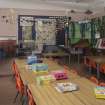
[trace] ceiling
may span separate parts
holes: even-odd
[[[71,15],[71,14],[73,15],[70,11],[73,10],[75,10],[77,14],[83,14],[86,10],[90,10],[94,12],[93,13],[94,15],[99,13],[105,11],[105,0],[0,0],[0,8],[8,8],[23,9],[29,9],[43,11],[57,11],[57,13],[62,12],[66,14],[64,15]],[[75,16],[79,16],[77,15],[75,15]]]
[[[105,4],[105,0],[0,0],[0,5],[1,9],[3,7],[8,8],[12,7],[10,8],[23,8],[27,9],[25,8],[30,9],[47,9],[62,10],[74,9],[80,11],[78,10],[83,11],[84,11],[88,9],[91,9],[95,11],[96,9],[96,12],[98,8],[98,10],[104,8]]]

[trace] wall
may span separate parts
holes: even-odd
[[[3,36],[1,37],[8,36],[16,36],[16,31],[17,33],[16,26],[16,21],[15,23],[16,17],[15,18],[9,9],[0,9],[0,37]],[[5,16],[4,18],[2,17]],[[9,22],[6,22],[7,21]]]
[[[17,22],[18,24],[17,17],[19,15],[36,15],[51,16],[66,16],[68,15],[65,11],[66,10],[62,11],[64,10],[59,11],[61,10],[41,10],[27,9],[10,9],[6,8],[8,9],[2,9],[1,7],[0,12],[0,36],[17,36],[18,34],[18,26]],[[68,16],[72,16],[72,20],[81,20],[85,17],[86,17],[85,15],[81,13],[82,14],[69,14],[70,15]],[[2,19],[2,16],[6,16],[10,19],[7,19],[11,21],[7,23]]]
[[[7,24],[0,21],[0,36],[16,36],[16,24],[8,24],[10,23]]]

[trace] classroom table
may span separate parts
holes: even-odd
[[[94,93],[93,88],[94,90],[95,85],[93,84],[88,80],[84,78],[80,78],[78,79],[72,79],[68,81],[70,81],[77,84],[79,86],[79,90],[77,91],[64,93],[60,93],[56,91],[53,85],[45,86],[40,86],[33,84],[29,84],[28,86],[32,93],[34,99],[37,105],[43,105],[41,104],[46,105],[104,105],[105,103],[105,101],[100,99],[96,99]]]
[[[85,56],[85,59],[88,59],[90,63],[89,67],[90,67],[90,72],[91,72],[91,62],[94,62],[96,64],[97,76],[98,79],[100,78],[100,67],[102,64],[105,64],[105,56]],[[85,61],[86,61],[86,60]]]
[[[37,74],[35,74],[32,70],[28,70],[26,66],[27,66],[27,64],[26,59],[15,59],[15,63],[17,67],[21,77],[24,83],[24,84],[29,83],[35,83],[36,81],[35,77],[39,75]],[[45,58],[43,59],[43,63],[48,64],[48,68],[49,72],[53,70],[60,70],[64,68],[65,67],[57,64],[59,63],[52,61],[54,60],[50,60]],[[80,78],[80,76],[77,76],[71,72],[68,72],[68,75],[73,78]]]
[[[37,85],[36,81],[36,77],[37,75],[32,71],[26,69],[26,60],[22,59],[15,59],[15,62],[19,71],[19,72],[24,84],[28,84],[27,85],[31,92],[36,103],[36,105],[105,105],[105,101],[100,99],[96,99],[94,94],[94,90],[93,90],[96,85],[92,83],[88,80],[85,78],[78,75],[72,73],[72,72],[68,71],[69,79],[65,80],[55,81],[49,85],[44,86],[46,85],[40,86],[42,85]],[[57,82],[70,82],[75,83],[79,86],[79,90],[77,91],[72,92],[62,93],[57,92],[55,88],[54,87],[56,83]],[[55,62],[47,59],[43,59],[43,62],[48,64],[49,70],[50,71],[54,70],[61,69],[64,67],[60,65],[59,65]]]
[[[48,53],[44,53],[42,54],[44,58],[45,57],[53,57],[51,58],[56,57],[62,58],[67,57],[68,57],[68,61],[70,65],[70,54],[68,53],[62,52],[58,52],[54,53],[50,52]],[[65,64],[65,61],[64,62]]]

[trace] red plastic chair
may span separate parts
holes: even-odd
[[[105,88],[105,82],[101,82],[100,81],[99,86],[104,86]]]
[[[28,105],[36,105],[32,95],[29,89],[27,89],[28,101]]]
[[[90,80],[94,83],[98,85],[99,83],[98,79],[96,77],[92,76],[91,78],[90,76]]]

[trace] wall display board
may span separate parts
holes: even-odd
[[[79,32],[81,32],[80,28],[80,24],[77,23],[79,22],[72,22],[69,27],[70,31],[70,40],[71,44],[78,42],[81,37],[81,33]]]
[[[70,32],[67,32],[70,30],[67,30],[67,26],[66,25],[68,21],[68,17],[64,16],[37,16],[23,15],[19,15],[18,18],[18,43],[20,46],[21,47],[30,47],[34,44],[35,46],[32,46],[35,47],[37,45],[41,44],[42,46],[43,44],[50,45],[57,45],[55,44],[59,45],[63,44],[64,46],[65,42],[65,35]]]
[[[71,24],[69,26],[70,31],[70,35],[68,36],[70,36],[70,40],[71,44],[77,43],[80,39],[91,39],[91,22],[89,21],[80,21],[78,22],[71,22]]]
[[[44,43],[48,45],[55,45],[56,41],[56,36],[55,38],[56,30],[56,20],[54,19],[36,19],[36,24],[35,22],[36,30],[36,43],[39,44],[43,44]]]

